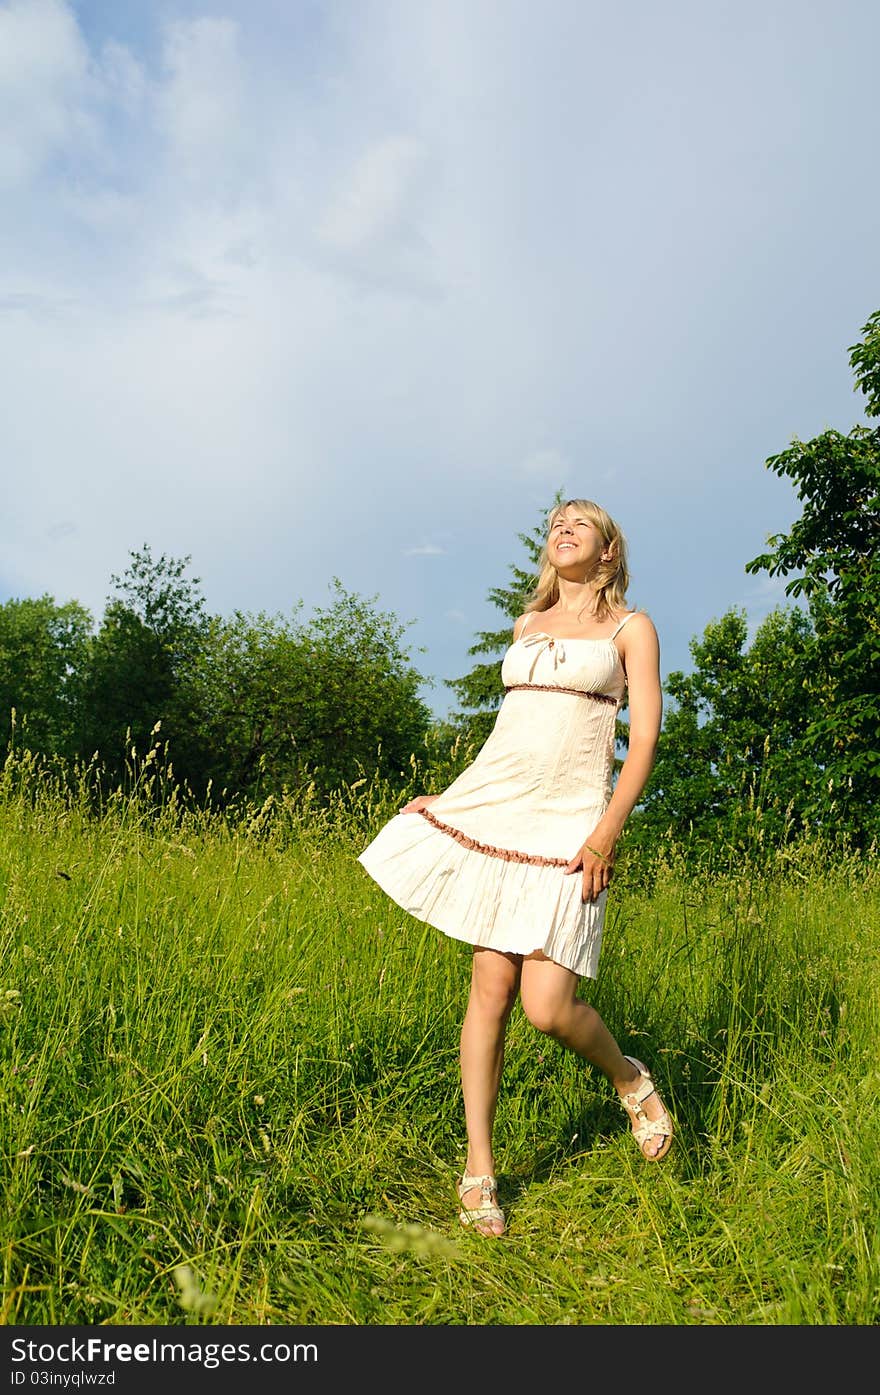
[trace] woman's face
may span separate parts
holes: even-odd
[[[575,508],[569,507],[554,518],[550,528],[547,545],[548,559],[558,572],[567,577],[582,577],[592,571],[606,550],[606,542],[593,522]]]

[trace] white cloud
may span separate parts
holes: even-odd
[[[317,228],[319,238],[335,250],[342,252],[359,251],[386,237],[409,239],[414,236],[413,225],[408,215],[410,200],[416,177],[424,158],[424,152],[418,141],[397,135],[378,142],[359,157],[340,191],[331,202]]]
[[[167,141],[167,158],[176,178],[191,181],[217,197],[219,180],[220,192],[229,194],[246,180],[242,163],[252,143],[253,132],[249,128],[245,78],[239,53],[239,26],[228,19],[203,18],[194,20],[173,22],[167,27],[163,52],[163,78],[157,92],[156,109],[159,126]]]
[[[23,184],[37,175],[54,156],[90,144],[93,137],[86,105],[89,96],[90,66],[88,51],[68,5],[61,0],[10,0],[0,11],[0,127],[4,133],[0,146],[0,185]]]
[[[624,12],[577,0],[425,4],[387,0],[293,6],[226,0],[193,19],[194,4],[75,6],[62,0],[0,0],[0,183],[0,363],[4,377],[4,469],[12,483],[0,523],[3,581],[20,594],[49,591],[97,605],[130,546],[192,554],[217,606],[282,605],[296,595],[321,599],[328,573],[428,626],[449,607],[462,614],[504,576],[517,540],[557,486],[600,499],[634,539],[633,567],[652,607],[668,589],[671,624],[692,635],[742,591],[743,532],[787,523],[791,508],[759,493],[764,459],[796,430],[806,438],[829,420],[847,429],[854,409],[846,352],[873,307],[863,300],[875,266],[880,194],[863,181],[851,130],[874,128],[870,57],[880,18],[851,0],[820,22],[786,0],[775,27],[757,5],[718,18],[709,7],[671,15],[644,3]],[[313,517],[345,501],[358,523],[332,545]],[[435,538],[456,538],[456,567],[411,564],[444,553]],[[446,653],[430,665],[442,674],[466,670],[470,660]],[[682,585],[680,536],[699,587]],[[860,218],[846,218],[846,194],[859,183]],[[784,85],[764,80],[777,63]]]
[[[125,45],[113,40],[109,40],[102,46],[100,62],[101,79],[107,100],[117,107],[129,117],[138,117],[143,111],[149,95],[149,87],[144,68]]]

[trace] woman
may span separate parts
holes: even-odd
[[[498,1203],[492,1133],[502,1069],[506,1024],[517,995],[530,1022],[596,1066],[616,1088],[640,1150],[651,1161],[667,1155],[673,1125],[645,1064],[623,1053],[594,1008],[576,995],[580,976],[596,977],[608,887],[613,875],[615,846],[652,770],[662,713],[658,635],[647,614],[626,608],[628,574],[625,539],[615,521],[593,501],[578,499],[559,504],[550,514],[537,585],[515,628],[500,671],[506,691],[491,734],[471,765],[441,794],[416,796],[385,826],[358,858],[369,874],[405,911],[474,946],[470,994],[461,1034],[460,1061],[468,1150],[464,1173],[458,1183],[461,1223],[485,1235],[502,1235],[506,1220]],[[613,786],[616,714],[626,695],[629,709],[628,752]]]

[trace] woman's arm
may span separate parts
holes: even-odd
[[[655,627],[647,615],[641,614],[632,619],[621,633],[620,652],[627,676],[629,716],[628,750],[606,810],[566,869],[567,874],[583,868],[583,900],[594,900],[610,881],[615,846],[626,822],[644,790],[654,764],[662,717],[662,694],[659,665],[659,643]]]

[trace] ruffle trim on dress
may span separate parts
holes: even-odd
[[[546,859],[546,865],[489,856],[439,831],[433,821],[403,814],[389,820],[357,859],[378,886],[409,914],[459,941],[521,956],[540,950],[549,958],[580,975],[597,977],[607,892],[592,902],[582,901],[582,878],[578,873],[566,875]]]
[[[515,850],[482,843],[470,837],[459,830],[439,820],[426,807],[416,811],[434,827],[469,849],[493,857],[512,862],[525,863],[537,866],[566,867],[569,860],[560,858],[549,858],[536,854],[530,854]]]
[[[516,691],[529,690],[547,692],[556,692],[588,698],[606,704],[619,705],[619,700],[613,695],[554,684],[519,683],[510,685],[505,688],[505,693]]]

